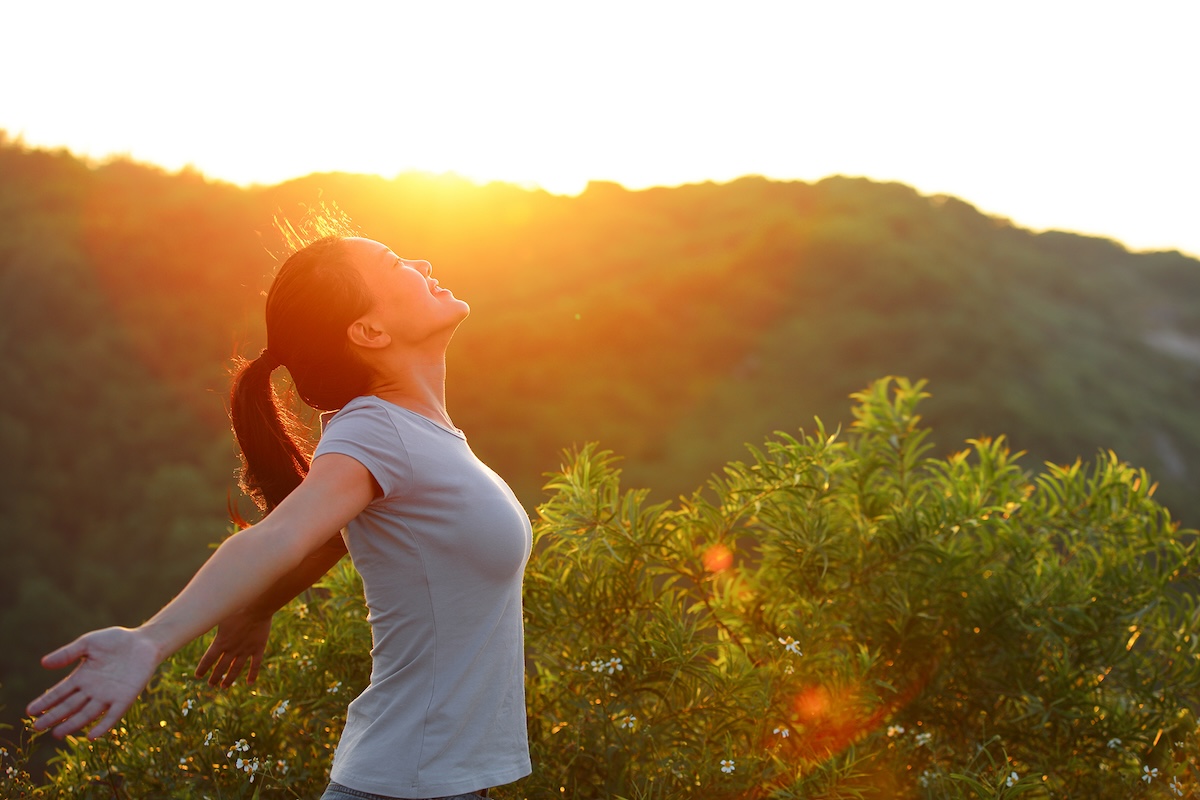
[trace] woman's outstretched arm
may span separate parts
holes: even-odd
[[[315,459],[304,482],[261,522],[223,542],[177,597],[145,623],[135,629],[109,628],[89,633],[42,658],[43,665],[54,670],[79,661],[72,673],[29,704],[26,712],[36,717],[35,730],[51,729],[58,738],[92,725],[86,734],[93,740],[115,725],[143,689],[158,665],[175,651],[253,601],[325,543],[374,498],[376,484],[368,471],[357,461],[341,454],[328,454]]]
[[[243,669],[247,669],[247,684],[253,684],[256,680],[267,642],[274,613],[311,586],[331,569],[348,551],[340,533],[330,538],[326,543],[311,553],[294,569],[281,578],[247,606],[219,622],[216,635],[197,665],[194,674],[199,679],[209,674],[208,683],[214,687],[228,688],[233,685]]]

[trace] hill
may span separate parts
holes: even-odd
[[[336,202],[369,235],[405,255],[430,259],[441,282],[472,304],[473,313],[452,344],[449,409],[479,455],[508,479],[531,510],[563,448],[593,440],[623,456],[626,480],[664,498],[688,489],[772,431],[843,423],[847,396],[883,374],[928,378],[933,396],[924,407],[942,454],[979,435],[1005,434],[1031,465],[1087,459],[1103,448],[1147,469],[1162,483],[1157,496],[1188,526],[1200,525],[1200,501],[1190,489],[1200,468],[1200,306],[1200,263],[1177,253],[1131,253],[1115,242],[1057,232],[1035,233],[982,213],[957,198],[922,196],[907,186],[836,177],[813,184],[755,179],[633,192],[596,182],[578,197],[424,176],[315,175],[276,186],[245,189],[123,161],[90,165],[65,152],[37,151],[3,139],[0,148],[0,441],[5,455],[0,493],[0,541],[10,576],[0,586],[0,701],[14,711],[46,677],[34,674],[37,655],[92,625],[137,622],[171,596],[223,532],[235,461],[223,411],[228,359],[262,347],[261,296],[282,246],[271,225],[276,214],[295,216],[319,200]]]

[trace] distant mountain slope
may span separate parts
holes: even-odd
[[[456,238],[445,233],[444,213],[429,211],[373,220],[368,230],[426,254],[466,289],[477,310],[456,343],[453,399],[485,448],[529,494],[534,488],[522,458],[548,464],[564,443],[597,439],[626,456],[629,477],[668,492],[684,491],[742,447],[776,429],[792,430],[819,415],[828,422],[845,421],[846,396],[881,374],[903,374],[931,379],[930,416],[944,448],[956,448],[968,436],[1006,434],[1033,459],[1069,461],[1107,447],[1155,472],[1171,507],[1195,520],[1200,508],[1188,488],[1200,463],[1200,433],[1195,404],[1200,372],[1186,344],[1200,333],[1200,264],[1177,253],[1132,254],[1111,241],[1060,233],[1035,234],[982,214],[955,198],[926,198],[901,185],[835,178],[812,185],[747,178],[733,183],[633,192],[595,183],[580,198],[554,198],[496,186],[473,190],[491,202],[476,201]],[[337,200],[358,219],[374,197],[360,197],[347,177]],[[409,186],[403,179],[391,183],[398,196]],[[303,189],[311,196],[322,179]]]
[[[958,448],[966,437],[1005,434],[1032,459],[1067,461],[1107,448],[1149,469],[1162,484],[1160,496],[1187,525],[1200,525],[1200,413],[1200,263],[1177,253],[1131,253],[1110,240],[1023,230],[954,198],[921,196],[907,186],[836,177],[813,184],[752,179],[633,192],[598,182],[573,199],[496,184],[480,187],[446,178],[319,175],[251,191],[124,162],[89,167],[66,152],[29,151],[0,137],[0,360],[6,390],[0,404],[0,445],[9,456],[0,497],[1,543],[17,578],[0,584],[0,632],[9,643],[37,624],[39,648],[95,622],[133,622],[166,599],[224,529],[224,501],[234,467],[223,411],[228,356],[262,347],[261,298],[281,246],[271,220],[322,200],[336,202],[370,235],[406,255],[431,259],[438,277],[474,308],[451,348],[450,410],[480,455],[510,480],[531,509],[562,448],[593,440],[625,457],[626,477],[666,497],[689,490],[774,430],[847,423],[848,395],[887,373],[929,379],[933,398],[924,406],[941,450]],[[34,651],[17,648],[0,655],[0,682],[21,697],[31,687]]]

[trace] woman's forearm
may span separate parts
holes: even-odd
[[[194,673],[197,678],[207,677],[210,685],[228,688],[247,669],[247,683],[255,683],[264,656],[273,614],[294,597],[308,588],[334,565],[346,551],[342,537],[336,534],[319,546],[293,569],[285,574],[243,608],[220,621],[216,635],[198,662]]]
[[[337,548],[330,538],[372,502],[377,486],[367,469],[358,461],[336,453],[315,458],[304,481],[261,522],[223,542],[178,595],[138,629],[112,628],[87,633],[43,657],[42,664],[53,670],[77,663],[75,670],[29,704],[26,712],[37,717],[36,729],[52,728],[59,737],[91,725],[88,736],[95,739],[111,728],[141,692],[159,664],[185,644],[258,599],[278,599],[272,589],[286,584],[287,575],[307,576],[309,570],[329,563]],[[325,555],[306,564],[310,556],[324,550]]]
[[[302,568],[308,557],[328,547],[337,547],[330,539],[374,498],[375,484],[365,466],[349,457],[334,453],[314,459],[306,480],[260,522],[225,540],[176,598],[137,630],[148,637],[164,659],[235,612],[249,607],[262,597],[276,602],[280,596],[272,591],[280,581],[287,591],[295,586],[284,579],[294,572],[304,578],[314,569],[326,565],[335,549]]]
[[[229,615],[251,604],[307,560],[304,553],[292,548],[280,547],[281,537],[272,535],[273,531],[256,529],[269,527],[265,521],[241,532],[224,541],[177,596],[161,610],[137,629],[153,642],[161,661],[167,658],[186,643],[208,631]]]
[[[250,602],[244,610],[248,613],[256,616],[269,617],[320,579],[348,552],[345,543],[340,533],[330,538],[327,543],[304,558],[297,566],[275,582],[264,592]]]

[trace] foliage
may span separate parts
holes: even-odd
[[[296,600],[275,616],[272,647],[255,687],[218,691],[191,677],[206,643],[198,640],[177,653],[160,671],[156,681],[126,715],[118,729],[94,743],[79,737],[67,737],[66,746],[52,759],[44,783],[19,774],[30,747],[14,747],[8,785],[0,777],[0,797],[162,798],[317,797],[327,782],[328,766],[345,718],[345,705],[364,687],[370,673],[370,631],[365,619],[360,578],[347,561],[333,570],[304,598]]]
[[[923,409],[944,448],[993,430],[1006,432],[1025,469],[1105,448],[1153,472],[1161,485],[1157,498],[1190,527],[1200,524],[1200,415],[1194,413],[1200,378],[1200,262],[1179,253],[1131,253],[1115,242],[1063,233],[1032,233],[953,198],[924,196],[900,184],[836,177],[809,184],[760,178],[632,192],[613,184],[593,184],[577,198],[429,176],[314,175],[275,186],[244,188],[208,181],[191,169],[172,174],[122,159],[90,164],[64,151],[33,150],[0,135],[0,383],[8,389],[0,399],[0,545],[9,568],[0,600],[0,707],[21,708],[43,683],[37,656],[86,629],[143,620],[176,592],[223,527],[236,462],[224,408],[230,355],[255,353],[263,344],[262,297],[282,246],[271,221],[323,200],[338,204],[369,235],[432,262],[441,281],[473,305],[471,318],[456,335],[448,367],[450,411],[482,459],[507,478],[528,509],[540,502],[541,475],[556,466],[563,445],[597,440],[621,455],[626,481],[653,489],[648,502],[690,492],[743,445],[815,415],[834,427],[847,422],[845,396],[880,374],[922,375],[940,389]]]
[[[978,439],[948,458],[933,457],[917,409],[924,384],[889,378],[855,394],[854,422],[844,435],[821,426],[799,437],[779,434],[678,504],[650,503],[644,490],[624,490],[612,455],[585,446],[551,477],[539,514],[525,588],[529,716],[535,771],[531,777],[494,793],[501,798],[828,798],[1191,797],[1200,789],[1199,749],[1200,664],[1194,532],[1180,530],[1157,502],[1149,475],[1104,452],[1091,464],[1050,465],[1035,475],[1022,470],[1002,439]],[[113,737],[91,744],[73,740],[43,786],[9,776],[8,796],[312,797],[319,791],[345,701],[367,678],[367,636],[354,572],[345,565],[331,573],[317,596],[280,614],[273,637],[280,642],[255,692],[208,693],[186,678],[200,646],[179,654]]]

